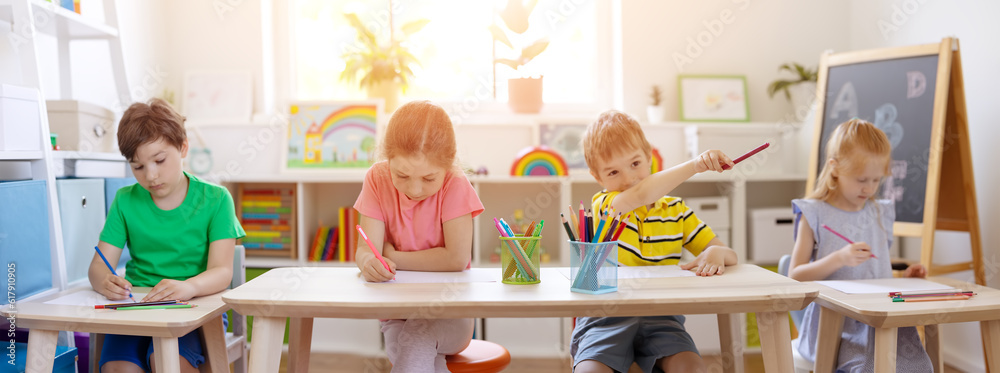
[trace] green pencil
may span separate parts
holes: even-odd
[[[158,305],[142,306],[120,307],[116,308],[116,310],[131,310],[152,309],[162,309],[185,308],[191,308],[196,307],[196,305],[186,304],[175,304],[171,305]]]

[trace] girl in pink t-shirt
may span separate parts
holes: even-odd
[[[485,210],[471,184],[456,164],[456,140],[450,119],[442,108],[427,101],[406,103],[396,110],[389,122],[384,140],[380,146],[380,156],[383,160],[373,165],[366,174],[362,190],[354,207],[361,215],[360,224],[374,246],[380,249],[389,270],[384,267],[362,240],[356,248],[355,260],[364,278],[372,282],[383,282],[393,279],[396,269],[420,271],[461,271],[469,267],[471,261],[473,234],[473,218]],[[448,372],[444,356],[461,352],[470,342],[473,331],[473,319],[407,319],[381,321],[388,356],[395,372]]]

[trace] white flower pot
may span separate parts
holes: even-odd
[[[789,87],[789,92],[791,96],[791,101],[796,119],[800,121],[804,120],[812,106],[813,102],[815,101],[817,84],[814,82],[803,82]]]
[[[664,123],[666,111],[664,106],[651,106],[647,106],[647,119],[650,124],[655,124]]]

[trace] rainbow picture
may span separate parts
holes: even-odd
[[[346,102],[339,103],[293,104],[290,109],[287,149],[285,168],[290,169],[367,168],[373,163],[377,124],[378,103],[368,103]]]
[[[516,157],[509,173],[513,176],[563,176],[568,175],[568,168],[563,158],[557,153],[547,146],[536,146],[526,148],[520,151]]]
[[[662,157],[656,148],[652,148],[651,157],[651,173],[655,173],[663,170],[663,162]]]

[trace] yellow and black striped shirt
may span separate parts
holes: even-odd
[[[709,226],[700,220],[690,208],[678,197],[664,196],[656,201],[652,209],[644,205],[632,211],[632,217],[626,221],[626,225],[619,239],[618,261],[623,265],[636,266],[659,265],[676,265],[681,257],[683,247],[696,256],[702,252],[716,235]],[[595,211],[609,208],[612,200],[621,192],[609,192],[605,190],[594,195],[592,205]],[[629,212],[622,212],[623,216]]]

